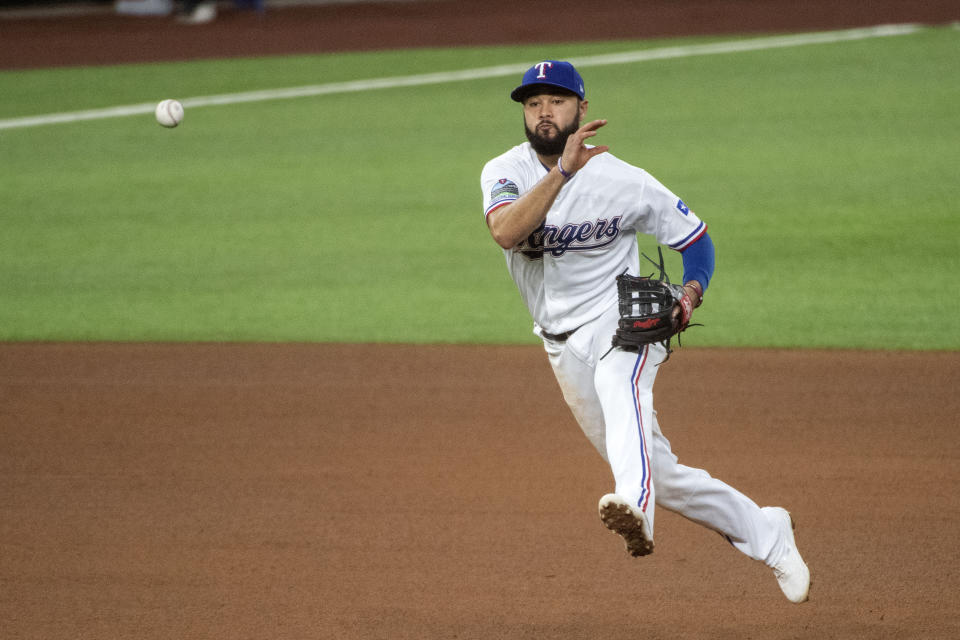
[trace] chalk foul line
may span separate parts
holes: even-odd
[[[714,55],[860,40],[873,38],[913,34],[923,29],[922,25],[903,24],[844,30],[735,40],[695,45],[666,47],[654,49],[591,56],[569,59],[576,67],[582,68],[709,55]],[[187,98],[180,100],[185,109],[296,98],[448,83],[515,75],[519,76],[529,68],[529,63],[523,63],[404,76],[371,79]],[[0,130],[41,126],[149,114],[153,113],[157,102],[5,119],[0,119]]]

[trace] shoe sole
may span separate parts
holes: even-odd
[[[654,544],[647,533],[645,524],[642,520],[638,520],[628,505],[618,502],[608,502],[600,505],[599,511],[601,520],[606,528],[622,537],[625,542],[627,552],[634,557],[639,557],[651,554],[654,549]]]

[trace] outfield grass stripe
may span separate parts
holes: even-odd
[[[714,55],[860,40],[864,39],[914,34],[922,29],[922,25],[902,24],[836,31],[767,37],[684,46],[678,46],[584,57],[570,60],[581,68],[709,55]],[[192,108],[287,99],[457,82],[522,74],[529,66],[529,62],[444,72],[372,79],[188,98],[181,100],[185,108]],[[23,128],[147,114],[153,112],[157,103],[139,104],[98,109],[13,118],[0,120],[0,129]]]

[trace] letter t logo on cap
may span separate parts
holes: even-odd
[[[552,68],[553,62],[546,61],[533,65],[538,68],[539,74],[537,75],[537,79],[542,79],[546,78],[546,68]]]

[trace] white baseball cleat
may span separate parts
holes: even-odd
[[[654,544],[646,515],[639,511],[617,494],[607,494],[600,499],[599,506],[599,514],[603,523],[607,528],[623,537],[629,554],[635,557],[645,556],[653,552]]]
[[[811,582],[809,569],[803,560],[797,548],[794,533],[795,525],[791,516],[785,509],[778,507],[764,507],[762,510],[769,519],[783,528],[786,548],[780,560],[773,565],[773,570],[779,585],[785,596],[792,602],[797,604],[807,601]]]

